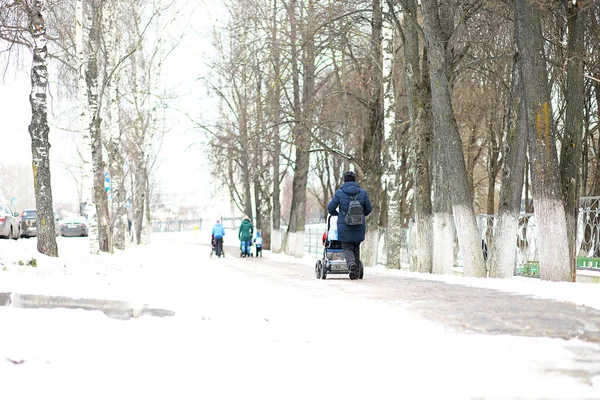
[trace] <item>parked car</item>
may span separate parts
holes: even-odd
[[[86,218],[82,216],[73,216],[64,218],[60,222],[60,234],[63,236],[88,236],[88,226]]]
[[[11,209],[7,206],[0,204],[0,237],[5,238],[11,238],[17,240],[20,235],[20,230],[17,218]]]
[[[23,210],[19,216],[20,236],[24,238],[28,238],[37,236],[37,213],[35,209],[27,209]],[[56,236],[60,235],[60,230],[59,221],[55,213],[54,218]]]
[[[21,238],[28,238],[32,237],[37,236],[37,214],[35,209],[27,209],[23,210],[19,216],[20,232]]]

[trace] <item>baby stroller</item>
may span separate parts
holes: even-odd
[[[353,272],[348,269],[344,255],[343,256],[342,243],[337,238],[337,229],[335,224],[333,228],[331,226],[331,215],[329,215],[327,219],[327,229],[323,236],[323,241],[324,247],[322,259],[317,261],[315,267],[316,279],[326,279],[328,274],[349,274],[350,280],[363,279],[364,271],[362,261],[359,264],[358,272]]]
[[[210,257],[213,257],[211,256],[216,255],[216,243],[212,234],[211,236],[211,250]],[[223,247],[222,245],[221,252],[222,257],[225,257],[224,245]]]

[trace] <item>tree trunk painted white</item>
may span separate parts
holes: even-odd
[[[452,209],[457,232],[465,276],[486,277],[487,273],[481,248],[481,237],[478,228],[473,207],[473,194],[469,186],[462,144],[452,106],[452,98],[449,75],[449,62],[446,57],[445,43],[438,9],[437,0],[422,0],[422,7],[431,78],[432,110],[434,121],[434,135],[441,136],[444,151],[443,160],[449,178],[452,203]]]
[[[83,140],[83,148],[81,152],[83,165],[82,188],[82,195],[84,206],[84,212],[87,217],[88,223],[89,245],[91,254],[99,254],[100,248],[98,237],[98,226],[96,208],[93,195],[92,143],[91,142],[88,92],[85,77],[87,67],[86,60],[86,55],[84,43],[85,36],[84,25],[90,26],[90,18],[84,18],[84,5],[83,0],[76,0],[76,43],[78,58],[78,67],[79,71],[78,84],[78,99],[80,110],[80,127]]]
[[[434,133],[434,145],[432,161],[432,167],[434,171],[433,178],[433,194],[432,213],[433,229],[432,273],[451,275],[455,264],[455,228],[451,205],[449,183],[443,159],[443,144],[441,138]],[[417,271],[417,265],[411,265],[411,270]]]
[[[365,235],[365,239],[360,248],[360,258],[363,263],[364,267],[376,267],[377,261],[378,242],[379,236],[379,230],[378,226],[373,223],[368,225],[367,230]],[[375,218],[375,216],[370,216],[366,219]]]
[[[302,111],[296,110],[296,115],[302,116],[294,128],[294,140],[296,156],[292,192],[292,202],[290,214],[290,221],[286,238],[285,253],[297,257],[303,257],[303,244],[306,216],[307,184],[310,165],[311,132],[313,121],[315,90],[315,31],[314,27],[315,19],[314,0],[308,0],[306,23],[303,39],[304,56],[302,60],[303,73]],[[298,85],[297,77],[294,77],[294,86]],[[294,96],[296,101],[296,93]]]
[[[277,253],[281,251],[281,229],[280,225],[281,217],[280,186],[280,162],[281,144],[279,136],[281,116],[281,105],[280,101],[282,88],[280,76],[281,72],[280,41],[278,34],[277,0],[273,0],[273,14],[272,21],[273,25],[272,32],[272,44],[273,48],[271,52],[273,67],[273,76],[271,106],[270,108],[273,128],[273,146],[274,150],[272,154],[273,197],[272,204],[273,202],[271,221],[272,219],[271,240],[270,247],[271,251]]]
[[[451,213],[434,213],[433,218],[433,240],[434,246],[433,257],[434,261],[432,267],[432,273],[439,274],[452,275],[454,266],[455,258],[454,231],[454,222]]]
[[[303,257],[304,253],[304,230],[296,232],[287,232],[287,237],[286,244],[285,253],[297,257]]]
[[[539,245],[540,276],[542,280],[563,281],[572,281],[571,261],[567,232],[565,210],[560,185],[560,177],[553,117],[544,56],[544,44],[539,6],[526,0],[516,0],[516,39],[521,59],[520,65],[524,86],[528,131],[528,141],[534,205]]]
[[[49,136],[49,128],[47,118],[47,99],[48,73],[46,60],[48,54],[46,32],[46,25],[42,13],[44,5],[42,1],[36,0],[28,7],[29,31],[33,39],[33,59],[31,71],[31,86],[30,102],[32,113],[32,118],[29,128],[32,146],[32,165],[34,182],[35,200],[37,215],[37,248],[40,253],[54,257],[58,257],[58,249],[56,240],[51,181],[49,153],[50,149]]]
[[[281,229],[275,229],[273,228],[271,232],[271,251],[275,253],[277,253],[281,252],[282,237],[281,233]]]
[[[412,269],[421,272],[431,272],[433,268],[433,261],[432,257],[433,247],[431,185],[431,171],[430,167],[431,159],[431,96],[427,68],[421,68],[421,56],[419,48],[419,27],[417,21],[417,0],[403,0],[401,3],[406,16],[404,20],[404,62],[406,85],[406,93],[411,124],[410,131],[412,140],[415,144],[414,149],[414,161],[415,165],[414,178],[414,208],[415,222],[413,226],[415,231],[414,244],[411,248],[412,260],[411,259]]]
[[[511,102],[508,108],[508,120],[506,131],[505,148],[504,152],[505,158],[502,175],[502,185],[498,210],[498,214],[492,243],[488,247],[490,256],[488,262],[491,278],[513,278],[516,256],[516,240],[525,172],[527,141],[527,126],[526,113],[523,96],[523,86],[518,57],[515,57],[512,74],[511,95]]]

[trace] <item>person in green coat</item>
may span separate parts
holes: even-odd
[[[250,256],[250,248],[252,241],[253,234],[254,228],[248,216],[245,216],[240,226],[238,233],[238,237],[241,243],[241,258]]]

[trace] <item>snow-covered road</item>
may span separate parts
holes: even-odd
[[[0,307],[0,398],[19,399],[435,399],[600,399],[600,346],[594,342],[514,335],[494,335],[466,332],[418,312],[415,305],[390,290],[389,281],[400,276],[395,272],[367,270],[363,281],[352,281],[342,276],[324,281],[313,278],[313,261],[265,253],[264,259],[208,258],[209,248],[191,234],[165,234],[154,236],[153,244],[118,253],[93,257],[86,254],[87,239],[59,238],[60,259],[49,259],[34,253],[35,241],[0,241],[0,291],[116,299],[149,304],[175,311],[175,317],[143,317],[126,321],[112,319],[97,311]],[[26,261],[33,256],[38,262],[37,268],[16,265],[14,261]],[[579,292],[594,291],[591,286],[580,286]],[[534,282],[525,291],[544,286]],[[477,281],[472,286],[490,285]],[[516,281],[514,287],[528,284]]]

